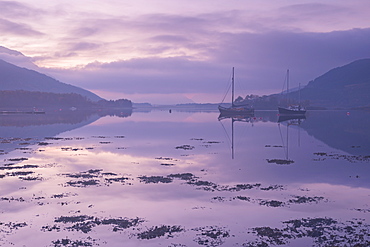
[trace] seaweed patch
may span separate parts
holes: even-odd
[[[230,232],[223,227],[213,226],[205,226],[207,227],[202,227],[191,229],[194,231],[199,232],[194,240],[197,244],[207,246],[217,246],[222,245],[225,241],[226,238],[230,237]]]
[[[176,164],[170,163],[162,163],[159,165],[164,166],[173,166]]]
[[[323,152],[316,152],[313,154],[322,158],[320,159],[313,159],[316,161],[321,161],[327,159],[325,158],[340,160],[346,160],[352,163],[359,162],[370,162],[370,155],[364,155],[366,156],[360,155],[352,155],[338,154],[334,154],[336,153],[331,154]]]
[[[289,165],[295,162],[293,160],[283,159],[267,159],[267,162],[270,163],[274,163],[280,165]]]
[[[100,245],[95,243],[97,241],[93,239],[89,237],[88,236],[87,240],[72,240],[68,238],[52,241],[53,247],[70,247],[85,246],[90,247],[88,246]]]
[[[288,203],[292,204],[296,204],[311,203],[319,203],[320,201],[324,201],[325,198],[323,197],[313,196],[315,197],[299,196],[294,196],[294,198],[289,200]]]
[[[113,232],[121,231],[128,228],[135,227],[145,221],[140,218],[135,218],[131,219],[127,218],[100,218],[92,216],[84,215],[79,215],[77,216],[60,216],[53,221],[56,223],[61,223],[67,225],[71,225],[65,227],[66,230],[75,231],[80,231],[84,233],[90,232],[94,228],[101,225],[108,225],[112,227]],[[43,231],[60,231],[61,227],[60,225],[55,224],[52,226],[44,226],[40,229]]]
[[[68,185],[74,187],[81,187],[94,186],[99,185],[99,180],[92,179],[90,180],[85,180],[73,181],[69,181],[65,183]]]
[[[90,170],[82,172],[76,173],[68,173],[60,174],[69,178],[73,178],[74,180],[66,182],[65,186],[80,187],[95,186],[99,186],[102,184],[109,185],[115,182],[123,184],[127,184],[126,181],[132,179],[130,178],[121,176],[118,174],[110,172],[101,172],[104,170],[100,169],[90,169]]]
[[[159,226],[156,226],[152,227],[147,230],[137,234],[137,238],[140,239],[147,239],[147,240],[151,239],[158,238],[166,236],[167,238],[171,238],[174,237],[173,233],[179,233],[185,231],[181,226],[174,226],[163,225]]]
[[[177,146],[174,148],[179,149],[188,150],[192,150],[196,147],[189,145],[180,145],[182,146]]]
[[[252,232],[247,232],[254,234],[257,238],[256,240],[244,243],[243,246],[259,246],[282,245],[289,244],[292,239],[311,238],[315,244],[314,246],[369,246],[370,242],[370,225],[365,224],[364,220],[359,219],[355,219],[351,221],[339,222],[331,218],[304,218],[302,219],[296,219],[282,222],[285,226],[281,228],[272,228],[267,226],[251,228]]]
[[[173,179],[169,177],[159,176],[141,176],[137,178],[139,178],[141,182],[148,184],[151,183],[170,183],[174,180]]]

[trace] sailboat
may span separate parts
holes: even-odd
[[[231,98],[232,96],[231,102],[231,106],[229,107],[222,106],[221,103],[218,107],[219,110],[221,115],[226,116],[253,116],[254,112],[254,108],[253,108],[247,104],[240,105],[236,105],[234,102],[234,66],[232,69],[232,80],[231,84],[232,88],[232,93]]]
[[[300,88],[299,91],[299,104],[297,105],[289,105],[289,102],[287,98],[287,102],[288,106],[286,107],[278,107],[279,114],[282,115],[305,115],[306,111],[300,104]],[[287,71],[287,90],[286,92],[288,98],[289,92],[289,68]]]

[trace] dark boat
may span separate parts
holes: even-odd
[[[284,107],[278,107],[279,114],[282,115],[305,115],[306,111],[306,110],[298,105],[299,106],[293,105],[292,106]]]
[[[220,111],[221,115],[226,116],[253,116],[254,114],[254,108],[246,104],[242,104],[238,105],[234,103],[234,68],[233,66],[232,73],[232,82],[231,87],[232,85],[232,93],[231,106],[229,107],[222,106],[221,103],[218,107],[219,111]]]
[[[278,107],[279,116],[280,115],[305,115],[306,111],[300,104],[300,87],[299,89],[299,104],[297,105],[289,105],[286,107]],[[287,89],[286,94],[288,98],[289,92],[289,70],[287,70],[287,75],[286,79],[287,85]],[[287,103],[289,103],[289,101],[287,98]]]

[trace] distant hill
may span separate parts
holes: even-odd
[[[248,95],[244,98],[240,97],[236,98],[236,103],[246,103],[252,105],[257,109],[263,109],[276,110],[277,106],[287,101],[288,98],[291,104],[295,104],[299,102],[308,109],[338,109],[361,108],[366,109],[370,108],[370,59],[361,59],[341,67],[335,68],[309,82],[308,85],[300,90],[292,91],[286,97],[286,94],[275,94],[262,96]]]
[[[115,110],[130,109],[132,108],[132,102],[126,99],[110,100],[109,101],[104,99],[97,101],[92,101],[80,94],[72,93],[55,93],[34,91],[16,90],[0,90],[0,110],[9,111],[17,111],[20,109],[24,110],[28,109],[28,111],[32,109],[45,110],[51,111],[57,109],[61,110],[64,109],[79,109],[101,111],[108,112],[106,111],[114,112]]]
[[[95,94],[89,91],[69,84],[63,83],[52,78],[44,74],[29,69],[23,68],[17,66],[0,59],[0,91],[20,90],[29,91],[39,92],[60,93],[72,93],[79,94],[94,102],[101,100],[103,99]]]
[[[308,83],[308,85],[301,90],[301,100],[303,101],[308,100],[310,106],[319,106],[331,108],[349,108],[370,106],[370,59],[360,59],[362,60],[357,60],[349,64],[331,70],[312,81]],[[298,95],[298,91],[291,94],[297,99]]]

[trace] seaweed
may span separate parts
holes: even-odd
[[[56,223],[71,224],[73,225],[65,227],[66,230],[76,231],[80,231],[84,233],[90,232],[95,227],[101,225],[109,225],[113,226],[112,231],[115,232],[134,227],[145,221],[140,218],[135,218],[131,219],[125,218],[103,218],[103,219],[96,217],[85,215],[79,215],[77,216],[60,216],[53,221]],[[40,229],[43,231],[52,231],[54,230],[59,231],[61,228],[57,224],[53,226],[44,226]]]
[[[73,181],[70,181],[66,183],[66,184],[73,187],[84,187],[96,185],[99,185],[99,180],[96,180],[92,179],[90,180]]]
[[[168,163],[161,163],[162,166],[174,166],[176,164]]]
[[[15,164],[4,164],[4,166],[2,167],[0,167],[0,170],[6,170],[21,169],[33,168],[37,168],[40,166],[36,165],[31,165],[15,166],[11,166]]]
[[[171,226],[164,225],[160,226],[155,226],[143,232],[137,234],[137,238],[140,239],[152,239],[162,237],[166,235],[167,235],[167,238],[169,238],[173,237],[173,233],[177,233],[185,231],[181,226]]]
[[[199,236],[194,239],[194,240],[197,244],[207,246],[218,246],[223,244],[226,238],[230,237],[230,232],[223,227],[213,226],[205,226],[207,227],[202,227],[191,229],[198,232],[201,232],[196,235]]]
[[[50,197],[53,198],[58,198],[58,199],[71,196],[75,196],[78,194],[65,193],[61,193],[63,194],[55,194]]]
[[[46,146],[51,144],[52,143],[44,142],[39,142],[38,145],[41,146]]]
[[[29,159],[27,158],[11,158],[6,160],[11,161],[16,161],[14,162],[20,161],[24,161]]]
[[[281,201],[273,200],[260,200],[259,204],[264,206],[273,207],[281,207],[285,206],[285,203]]]
[[[39,180],[40,181],[44,179],[40,177],[32,177],[28,176],[30,177],[19,177],[19,179],[26,181],[35,181]]]
[[[19,171],[17,172],[6,173],[7,176],[24,176],[29,175],[35,172],[31,171]]]
[[[180,145],[182,146],[178,146],[174,147],[177,149],[190,150],[191,150],[195,148],[194,146],[188,145]]]
[[[117,182],[124,183],[128,180],[130,179],[126,177],[119,177],[117,178],[105,178],[105,181],[110,184],[114,182]]]
[[[76,187],[84,187],[97,185],[104,184],[108,186],[108,185],[113,183],[114,182],[120,182],[121,184],[125,184],[125,181],[129,180],[131,178],[125,177],[111,177],[114,176],[118,176],[118,174],[110,172],[106,172],[104,173],[102,169],[90,169],[90,170],[82,172],[68,174],[70,173],[61,174],[63,175],[70,178],[79,179],[83,179],[81,180],[73,180],[66,183],[66,185]],[[105,178],[105,176],[109,176],[109,178]]]
[[[227,187],[223,190],[231,191],[235,191],[248,190],[256,188],[258,188],[262,185],[258,183],[259,184],[238,184],[232,187]]]
[[[147,184],[152,183],[170,183],[174,180],[173,179],[169,177],[157,176],[149,176],[151,177],[145,176],[139,176],[141,177],[137,177],[139,178],[141,182],[143,182]]]
[[[243,246],[259,246],[282,245],[288,244],[293,239],[308,238],[312,238],[314,242],[314,246],[370,246],[370,225],[365,224],[364,221],[359,219],[351,221],[341,222],[331,218],[304,218],[302,219],[297,219],[281,222],[286,225],[281,228],[273,228],[266,226],[252,228],[252,233],[256,235],[257,240],[245,243]]]
[[[274,163],[280,165],[289,165],[295,162],[293,160],[283,159],[267,159],[267,162],[270,163]]]
[[[25,199],[24,201],[23,197],[16,198],[12,197],[1,197],[0,200],[3,201],[10,201],[8,202],[12,201],[25,202]]]
[[[332,153],[334,154],[330,154],[323,152],[315,152],[314,155],[318,156],[325,157],[325,158],[320,160],[324,160],[326,158],[327,158],[339,160],[347,160],[347,161],[352,163],[361,162],[370,162],[370,155],[354,155],[338,154]],[[316,158],[315,160],[317,160]]]
[[[65,147],[61,147],[61,150],[64,151],[76,151],[83,150],[83,148],[79,148]]]
[[[318,203],[320,201],[324,200],[324,197],[320,197],[316,196],[312,197],[300,196],[294,196],[294,199],[291,199],[287,202],[290,203],[298,204],[309,203]]]
[[[95,240],[94,240],[90,238],[89,237],[87,241],[77,240],[71,240],[67,238],[63,239],[52,241],[53,247],[74,247],[85,246],[90,247],[94,245],[95,245]]]
[[[165,157],[158,157],[154,159],[163,160],[173,160],[173,158]]]
[[[196,178],[192,173],[181,173],[176,174],[171,174],[166,177],[174,178],[177,178],[183,180],[192,180]]]

